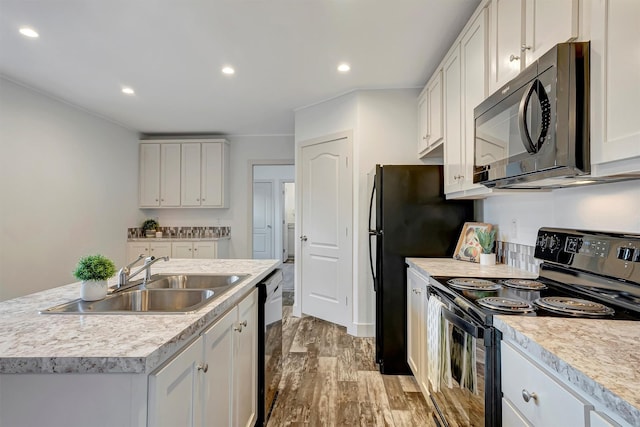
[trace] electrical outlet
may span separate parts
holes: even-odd
[[[517,238],[518,230],[518,220],[515,218],[514,217],[511,221],[510,233],[509,233],[511,238]]]

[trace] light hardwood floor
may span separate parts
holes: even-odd
[[[412,376],[381,375],[374,361],[375,345],[373,338],[359,338],[348,335],[345,328],[310,316],[299,318],[291,317],[291,306],[285,306],[283,324],[283,375],[279,387],[278,396],[268,423],[268,427],[290,426],[433,426],[429,408]]]

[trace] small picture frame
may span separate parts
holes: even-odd
[[[490,231],[492,227],[491,224],[475,222],[466,222],[464,225],[454,252],[453,259],[478,263],[479,263],[482,250],[477,238],[477,230],[483,230]]]

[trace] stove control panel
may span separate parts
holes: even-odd
[[[562,265],[576,269],[636,283],[640,284],[640,235],[563,229],[545,228],[539,230],[536,242],[535,257],[543,261]]]

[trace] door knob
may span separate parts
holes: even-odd
[[[307,241],[307,236],[305,235],[301,236],[300,235],[300,240],[303,241]]]

